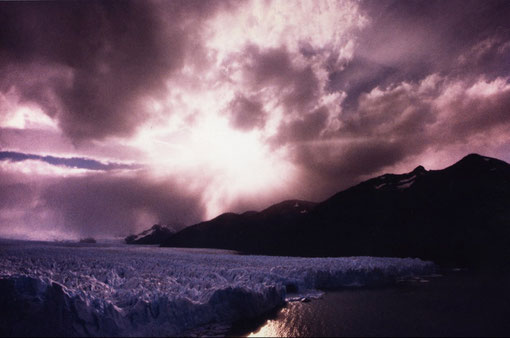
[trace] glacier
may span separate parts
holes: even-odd
[[[391,284],[404,277],[427,275],[436,271],[433,263],[411,258],[348,257],[344,258],[310,258],[239,255],[219,250],[201,250],[120,245],[71,245],[63,243],[0,241],[0,314],[3,319],[0,328],[0,335],[46,335],[50,334],[73,336],[177,336],[204,325],[232,323],[237,320],[261,315],[284,304],[288,300],[299,299],[296,295],[317,295],[318,291],[348,287],[375,286]]]

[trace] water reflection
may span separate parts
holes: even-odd
[[[284,319],[289,317],[289,312],[290,312],[288,307],[281,310],[278,314],[278,317],[275,319],[270,319],[265,322],[258,330],[250,333],[247,337],[273,337],[290,336],[290,328],[283,323],[285,323]]]
[[[289,303],[278,312],[275,318],[268,319],[261,327],[247,335],[247,337],[261,337],[304,336],[308,336],[311,334],[308,321],[314,316],[311,311],[310,303],[293,302]],[[313,300],[312,303],[320,301],[321,300]],[[315,324],[321,325],[322,323],[316,323]]]

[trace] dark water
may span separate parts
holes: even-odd
[[[293,302],[265,318],[246,323],[240,323],[233,328],[232,335],[258,336],[506,336],[510,335],[510,274],[461,272],[447,271],[440,277],[401,282],[397,286],[380,289],[356,289],[328,292],[320,299],[313,300],[309,303]]]

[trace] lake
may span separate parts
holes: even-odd
[[[328,292],[320,298],[306,303],[300,302],[291,302],[268,317],[249,322],[238,323],[230,333],[232,335],[255,336],[508,336],[510,332],[510,275],[501,273],[476,273],[468,271],[441,271],[442,277],[405,280],[392,287],[367,289],[348,289],[341,291]]]

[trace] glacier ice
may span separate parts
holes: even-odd
[[[258,316],[290,300],[303,298],[287,292],[316,295],[319,290],[392,283],[403,277],[434,273],[434,263],[414,259],[361,257],[339,258],[310,258],[237,255],[223,251],[181,249],[123,245],[101,246],[72,246],[50,243],[20,242],[0,242],[0,313],[6,320],[0,330],[1,335],[50,334],[77,336],[167,336],[178,335],[200,326],[215,323],[229,323],[242,318]]]

